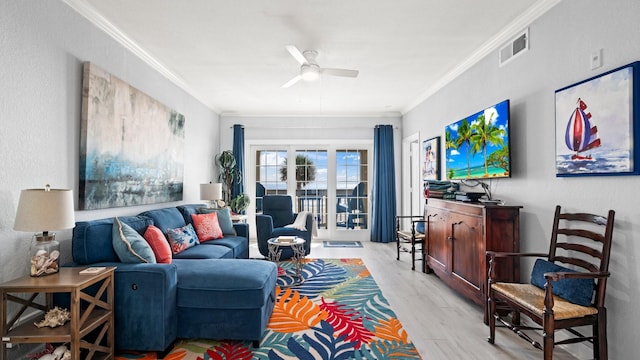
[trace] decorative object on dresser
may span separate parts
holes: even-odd
[[[561,213],[561,206],[556,206],[552,229],[549,253],[488,252],[490,264],[490,276],[488,280],[488,301],[490,334],[488,340],[492,345],[495,340],[496,319],[537,348],[543,350],[545,360],[552,360],[555,345],[571,344],[586,341],[593,344],[593,359],[606,360],[608,357],[607,340],[607,322],[605,302],[606,283],[610,274],[608,270],[615,212],[610,209],[607,216],[584,213]],[[530,284],[521,284],[517,282],[506,282],[496,279],[496,268],[506,261],[519,260],[524,257],[538,257],[532,271]],[[526,330],[543,330],[542,344],[530,337]],[[527,316],[542,328],[522,325],[520,314]],[[563,337],[561,341],[555,341],[556,330],[566,329],[571,337]],[[584,336],[576,327],[590,328],[592,332],[591,336]],[[512,313],[511,322],[503,317],[502,313]],[[567,268],[558,264],[572,267]]]
[[[48,183],[44,189],[28,189],[22,190],[15,219],[14,230],[23,231],[43,231],[34,234],[30,250],[28,266],[31,276],[42,276],[59,272],[59,260],[60,256],[59,243],[55,238],[55,233],[49,231],[73,228],[75,224],[73,194],[71,190],[65,189],[52,189]]]
[[[511,206],[461,202],[430,198],[426,202],[425,212],[427,241],[425,253],[426,272],[433,271],[437,276],[451,287],[484,308],[484,321],[488,321],[486,308],[488,263],[486,259],[486,251],[496,251],[515,252],[519,251],[519,211],[522,206]],[[503,261],[495,268],[500,281],[518,281],[520,277],[518,261]]]

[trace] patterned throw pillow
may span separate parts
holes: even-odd
[[[219,224],[218,219],[218,214],[215,212],[205,214],[191,214],[192,219],[199,241],[203,242],[211,240],[223,238],[224,236]]]
[[[198,208],[197,210],[198,214],[218,213],[218,222],[221,229],[224,235],[233,235],[233,236],[237,235],[231,217],[230,207],[227,207],[220,209]]]
[[[167,233],[170,246],[173,254],[177,254],[189,248],[199,244],[198,238],[192,225],[188,224],[185,226],[180,228],[172,229],[167,229]]]
[[[122,263],[156,263],[156,258],[150,246],[140,234],[134,229],[125,223],[121,223],[119,219],[115,216],[112,228],[112,243],[114,250]]]
[[[165,236],[159,228],[153,225],[149,225],[145,231],[143,235],[144,238],[150,246],[155,256],[157,263],[163,263],[170,264],[172,261],[172,253],[170,245]]]

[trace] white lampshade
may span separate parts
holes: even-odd
[[[200,199],[205,200],[214,201],[222,199],[222,183],[208,183],[206,184],[200,184]]]
[[[19,202],[14,225],[14,230],[34,232],[65,229],[71,228],[75,227],[73,192],[68,189],[50,189],[48,185],[46,189],[26,189],[21,191]]]

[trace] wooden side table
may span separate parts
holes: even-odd
[[[61,268],[59,273],[41,277],[24,277],[0,284],[2,298],[0,310],[0,330],[2,337],[0,353],[0,360],[7,360],[7,343],[68,343],[72,360],[89,359],[114,359],[114,317],[113,312],[114,290],[114,267],[108,267],[96,274],[79,274],[84,268]],[[45,327],[39,328],[30,322],[16,325],[17,320],[29,308],[47,311],[53,307],[52,300],[54,293],[68,293],[70,297],[70,321],[61,326],[53,328]],[[10,319],[7,314],[9,301],[22,305],[19,311]],[[28,300],[18,297],[13,293],[32,293]],[[85,290],[94,284],[97,291],[94,296]],[[45,295],[45,304],[38,303],[37,298],[40,293]]]

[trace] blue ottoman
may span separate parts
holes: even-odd
[[[253,341],[253,346],[258,347],[272,312],[276,296],[275,292],[277,268],[274,263],[262,260],[236,259],[203,259],[196,261],[174,259],[173,263],[177,266],[177,308],[178,326],[177,335],[181,338],[192,338],[246,340]]]

